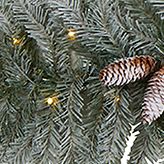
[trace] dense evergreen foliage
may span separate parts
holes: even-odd
[[[142,55],[149,55],[155,58],[158,62],[158,67],[163,66],[164,54],[164,0],[13,0],[0,0],[0,117],[0,164],[8,164],[104,164],[119,164],[125,150],[127,138],[130,135],[131,125],[138,125],[135,130],[140,132],[131,150],[129,164],[146,164],[146,157],[152,162],[164,157],[164,122],[163,115],[157,120],[150,125],[142,124],[141,120],[142,104],[144,94],[150,75],[143,79],[126,85],[113,87],[107,87],[103,86],[99,79],[99,71],[108,64],[120,59],[130,57]],[[47,104],[48,97],[55,100],[54,104]],[[70,37],[69,32],[75,33],[73,37]]]

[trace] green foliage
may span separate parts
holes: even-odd
[[[119,0],[18,0],[14,1],[10,0],[1,0],[0,5],[0,119],[0,163],[28,164],[104,164],[108,163],[115,164],[119,163],[124,153],[126,145],[127,138],[130,133],[131,126],[141,122],[141,106],[145,89],[147,84],[148,77],[142,80],[121,87],[111,88],[102,86],[98,78],[98,74],[101,68],[117,59],[138,55],[151,55],[160,61],[164,59],[163,8],[163,2],[158,0],[129,0],[125,1]],[[151,125],[144,125],[140,124],[135,130],[140,132],[131,150],[129,163],[146,164],[146,157],[152,162],[164,157],[163,146],[164,148],[163,136],[164,132],[163,125],[163,115]],[[55,96],[57,99],[56,104],[48,105],[46,99]],[[74,29],[75,33],[75,40],[70,40],[68,36],[69,29]],[[21,39],[21,43],[15,44],[13,43],[13,38]]]
[[[99,156],[99,162],[106,163],[110,161],[112,163],[118,163],[119,159],[123,156],[125,145],[126,147],[126,140],[131,128],[130,126],[133,122],[132,116],[131,113],[128,108],[129,104],[129,97],[128,93],[124,90],[120,91],[120,90],[115,91],[115,90],[109,92],[111,93],[108,92],[105,99],[102,116],[101,117],[101,121],[99,127],[98,127],[96,132],[97,134],[97,138],[98,142],[97,149]],[[119,96],[120,101],[115,98],[118,97]]]
[[[162,144],[163,145],[162,141],[163,135],[160,130],[153,125],[146,127],[142,127],[144,126],[140,125],[135,129],[136,131],[139,130],[140,132],[140,134],[138,134],[137,139],[136,139],[132,148],[131,155],[131,159],[130,157],[129,163],[132,164],[138,163],[147,164],[146,160],[145,156],[146,157],[153,163],[155,161],[156,161],[162,157],[161,155],[161,151],[163,151],[161,148]]]

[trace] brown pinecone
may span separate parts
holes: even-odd
[[[133,82],[146,76],[154,69],[156,62],[154,58],[150,56],[136,56],[134,57],[130,57],[124,60],[125,59],[122,59],[111,64],[110,64],[100,71],[99,75],[99,79],[104,83],[104,85],[112,86],[110,85],[117,86],[126,84],[130,82]]]
[[[148,86],[144,97],[143,108],[142,119],[143,117],[143,123],[147,123],[151,124],[151,122],[157,119],[163,113],[164,109],[164,65],[160,70],[154,73],[154,74],[148,82]]]

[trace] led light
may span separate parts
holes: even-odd
[[[48,105],[52,105],[53,103],[53,98],[48,98],[47,101]]]
[[[119,102],[120,101],[120,97],[118,96],[116,96],[115,99],[116,102]]]
[[[57,105],[59,101],[57,97],[55,95],[54,97],[50,97],[46,99],[46,101],[48,105],[52,105],[56,106]]]
[[[21,39],[13,38],[13,44],[15,45],[19,45],[20,44],[22,40]]]
[[[68,29],[68,34],[67,35],[69,40],[73,40],[72,41],[76,39],[76,36],[75,29]]]

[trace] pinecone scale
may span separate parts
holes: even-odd
[[[148,82],[148,86],[144,97],[143,106],[143,114],[142,112],[143,123],[148,123],[150,124],[160,116],[164,111],[164,65],[160,70],[155,73]]]
[[[153,57],[149,56],[134,56],[136,57],[131,57],[124,60],[122,59],[114,63],[110,64],[100,71],[99,78],[104,84],[105,85],[112,86],[110,85],[116,86],[125,85],[123,84],[128,84],[129,82],[133,82],[140,79],[145,77],[151,72],[154,70],[156,63],[155,59]]]

